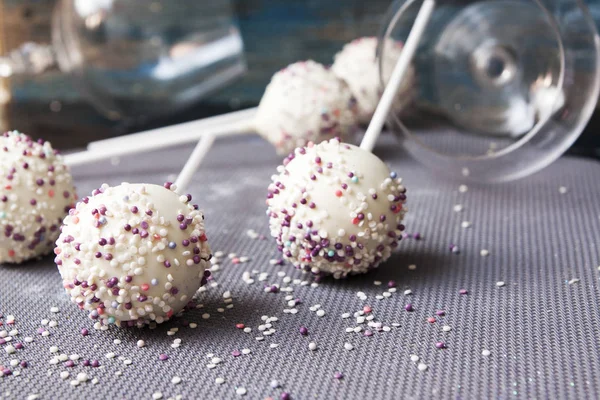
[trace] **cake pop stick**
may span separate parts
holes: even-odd
[[[175,183],[176,187],[179,188],[187,187],[193,176],[203,159],[210,149],[216,137],[212,135],[207,135],[199,140],[194,150],[181,171]]]
[[[270,231],[284,257],[296,267],[317,274],[331,274],[336,278],[342,278],[350,274],[363,273],[377,267],[391,256],[392,250],[398,246],[404,227],[402,223],[406,210],[406,189],[402,184],[402,180],[377,157],[371,151],[416,49],[420,37],[433,10],[435,0],[425,0],[409,35],[406,46],[398,60],[389,83],[383,94],[361,147],[343,143],[336,139],[300,148],[286,158],[273,177],[268,190],[267,202]]]
[[[196,141],[206,135],[207,133],[215,137],[228,136],[235,134],[244,134],[250,131],[251,127],[247,121],[241,121],[232,126],[216,127],[210,131],[193,133],[183,131],[176,134],[162,135],[148,142],[141,141],[135,146],[125,146],[117,148],[104,148],[96,150],[87,150],[70,154],[64,156],[64,160],[67,165],[72,166],[82,165],[117,157],[136,154],[153,151],[163,148],[186,144],[191,142],[190,137],[197,138],[191,141]]]
[[[179,136],[187,137],[195,132],[203,133],[207,130],[217,127],[230,125],[234,126],[239,122],[252,120],[256,114],[257,108],[252,108],[207,118],[178,124],[137,133],[113,138],[96,141],[88,144],[87,150],[93,150],[135,147],[141,143],[152,143],[164,137]]]
[[[435,6],[435,0],[424,0],[410,32],[402,52],[395,66],[389,81],[384,91],[361,143],[361,148],[371,152],[393,104],[399,88],[405,75],[410,68],[410,64]]]

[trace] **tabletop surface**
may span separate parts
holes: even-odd
[[[542,172],[521,181],[491,186],[468,185],[467,192],[458,190],[461,183],[436,176],[406,156],[386,137],[375,152],[405,179],[409,197],[406,224],[408,232],[421,234],[422,239],[405,238],[390,261],[371,273],[342,280],[325,279],[319,282],[287,265],[274,265],[269,261],[279,258],[274,241],[269,236],[265,207],[266,188],[280,160],[268,144],[255,136],[218,141],[196,176],[189,190],[206,214],[206,224],[212,251],[225,253],[206,291],[200,294],[198,308],[156,328],[94,330],[92,321],[66,297],[51,257],[16,267],[0,266],[0,321],[13,341],[24,344],[14,355],[0,350],[0,365],[11,369],[13,374],[0,379],[0,398],[193,399],[269,398],[279,399],[285,391],[293,399],[508,398],[600,398],[598,335],[600,198],[600,163],[566,156]],[[104,182],[115,185],[124,181],[161,183],[174,177],[191,151],[191,146],[123,159],[118,165],[98,164],[78,168],[74,174],[80,194],[86,194]],[[60,353],[75,360],[73,367],[49,362]],[[266,294],[264,287],[275,283],[294,291]],[[363,315],[370,318],[359,324],[354,314],[367,306],[373,310]],[[74,387],[71,383],[83,371],[91,379]],[[100,368],[84,367],[84,360],[99,360]],[[248,257],[248,262],[236,264],[227,256]],[[11,366],[11,360],[27,361],[29,367]],[[301,326],[308,328],[307,337],[298,333]],[[450,243],[457,245],[459,254],[449,250]],[[413,304],[414,312],[404,311],[407,303]],[[248,333],[236,327],[238,323],[252,330]],[[248,271],[254,283],[241,278]],[[88,328],[91,334],[82,337],[81,328]],[[145,340],[145,347],[137,348],[137,340]],[[390,280],[396,281],[396,288],[388,290]],[[232,302],[223,297],[230,291]],[[318,347],[309,351],[310,341]]]

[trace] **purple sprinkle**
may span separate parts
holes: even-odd
[[[168,358],[168,355],[164,354],[160,354],[159,356],[159,360],[164,361],[168,360],[169,356]]]
[[[437,342],[435,346],[437,347],[435,348],[442,349],[446,348],[446,346],[444,342]]]
[[[468,293],[469,292],[465,289],[460,289],[459,292],[459,294],[463,295],[467,295]]]
[[[90,360],[84,360],[83,363],[84,366],[89,367],[91,364]]]
[[[241,352],[237,350],[233,350],[235,351],[231,351],[233,352],[231,353],[233,357],[239,357],[241,354]]]
[[[396,282],[394,280],[390,280],[388,283],[388,288],[395,288],[396,286]]]
[[[90,335],[89,334],[89,333],[88,329],[84,328],[81,331],[81,335],[84,336]]]
[[[409,303],[405,305],[404,308],[406,311],[410,312],[414,311],[414,309],[411,303]]]
[[[290,394],[287,392],[283,392],[280,397],[281,399],[282,400],[287,400],[291,399]]]
[[[69,360],[64,363],[64,365],[67,367],[74,367],[75,365],[74,361],[70,360]]]
[[[339,372],[336,372],[334,375],[334,379],[335,379],[339,380],[343,378],[343,374]]]
[[[445,311],[443,310],[438,310],[437,312],[436,310],[436,315],[441,316],[445,316]]]
[[[305,327],[303,326],[299,328],[299,330],[300,334],[304,336],[308,335],[308,329]]]
[[[373,332],[369,330],[367,330],[364,332],[364,336],[369,337],[371,337],[373,334]]]
[[[91,362],[91,366],[95,368],[99,367],[100,365],[100,364],[98,360],[94,360]]]

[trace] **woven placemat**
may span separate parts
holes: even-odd
[[[270,260],[279,258],[273,241],[269,238],[264,199],[278,160],[270,146],[257,137],[218,141],[195,178],[190,190],[205,212],[212,251],[225,253],[214,280],[200,299],[201,307],[155,329],[126,329],[94,330],[86,315],[69,302],[51,257],[17,267],[0,266],[0,330],[19,330],[8,345],[23,344],[13,355],[0,350],[0,364],[13,372],[0,380],[0,398],[122,399],[181,398],[191,399],[272,398],[312,399],[487,398],[599,398],[598,299],[600,208],[600,163],[590,160],[564,157],[540,173],[518,182],[491,186],[468,185],[467,192],[459,191],[460,182],[438,178],[401,153],[391,138],[383,138],[376,152],[404,178],[409,196],[408,232],[421,234],[422,239],[406,238],[390,261],[372,273],[339,281],[326,279],[319,282],[287,265],[273,265]],[[161,183],[179,170],[191,146],[121,159],[120,165],[98,164],[78,169],[74,174],[80,193],[86,194],[104,182],[115,185],[123,181]],[[264,286],[274,284],[292,288],[294,292],[265,293]],[[75,359],[73,368],[64,362],[53,365],[50,360],[61,354]],[[83,372],[90,379],[75,386],[70,382]],[[28,367],[11,366],[11,360],[27,361]],[[249,259],[235,264],[228,253]],[[354,316],[367,305],[364,322]],[[85,366],[84,360],[99,361],[100,367]],[[82,336],[81,328],[88,328],[90,335]],[[387,284],[393,280],[396,286],[390,291]],[[138,348],[137,341],[143,340],[146,347]],[[404,310],[409,302],[415,311]],[[298,332],[305,326],[309,335]],[[317,350],[308,349],[313,341]]]

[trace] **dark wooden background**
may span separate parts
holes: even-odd
[[[82,99],[68,77],[57,71],[50,71],[34,78],[12,78],[1,82],[1,87],[10,94],[11,100],[0,109],[0,121],[3,129],[19,129],[34,136],[47,138],[62,148],[79,147],[92,140],[204,117],[256,105],[273,73],[284,66],[296,61],[311,58],[323,63],[331,63],[333,55],[347,42],[357,37],[378,34],[381,27],[382,18],[391,2],[386,0],[232,0],[232,4],[245,44],[248,73],[228,87],[171,117],[130,125],[109,121],[100,115]],[[50,15],[56,0],[0,0],[0,52],[14,49],[27,40],[46,44],[50,37]],[[600,123],[600,116],[595,116],[574,151],[600,157],[600,136],[595,133]],[[591,0],[596,5],[600,0]]]

